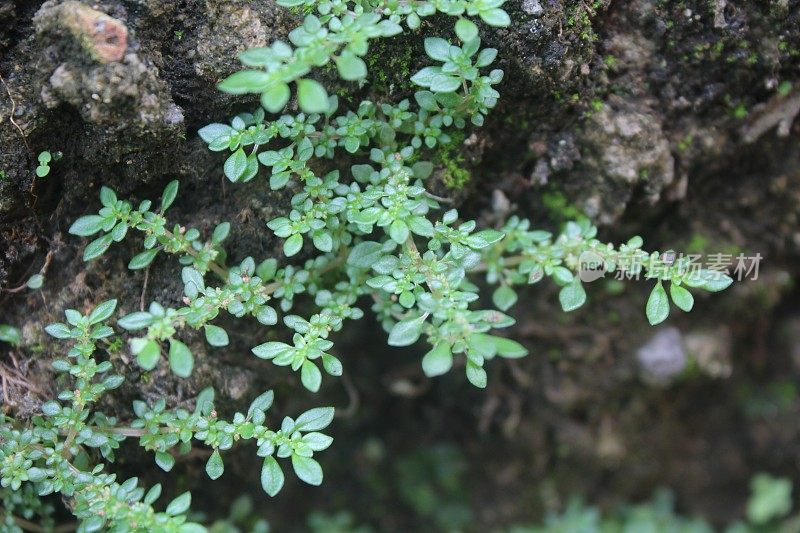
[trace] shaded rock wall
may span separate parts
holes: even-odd
[[[644,496],[659,482],[675,486],[683,505],[716,518],[728,517],[752,472],[768,469],[796,476],[799,403],[795,396],[782,404],[770,395],[773,382],[795,383],[799,374],[796,284],[800,246],[800,127],[795,119],[800,103],[800,3],[796,1],[524,1],[507,3],[513,22],[509,29],[481,30],[506,72],[500,104],[486,124],[452,153],[434,155],[469,174],[465,190],[439,192],[457,197],[467,212],[489,223],[502,213],[517,212],[551,228],[579,211],[599,222],[607,238],[619,240],[641,232],[650,246],[700,253],[761,253],[765,258],[760,281],[738,285],[726,294],[701,299],[690,317],[674,316],[669,336],[696,366],[676,382],[655,386],[641,375],[640,354],[654,334],[643,317],[646,284],[630,284],[623,295],[613,282],[592,287],[589,307],[565,318],[550,288],[533,287],[519,307],[517,333],[534,355],[517,363],[494,363],[487,392],[465,388],[457,374],[431,384],[421,376],[417,354],[373,348],[362,341],[374,324],[353,325],[340,343],[360,408],[337,429],[328,486],[298,502],[292,485],[279,503],[286,514],[324,505],[354,506],[385,529],[420,525],[406,513],[368,512],[393,494],[367,491],[371,478],[391,472],[391,459],[354,461],[372,436],[396,456],[423,444],[454,440],[466,451],[478,524],[494,525],[527,516],[540,505],[542,488],[550,482],[564,494],[578,489],[601,499]],[[237,68],[236,53],[285,35],[297,18],[271,2],[134,0],[90,2],[17,0],[0,7],[0,287],[12,289],[47,264],[44,290],[0,294],[0,322],[22,325],[27,345],[12,355],[36,388],[12,390],[14,403],[3,407],[30,415],[52,387],[47,361],[57,352],[40,330],[66,307],[84,308],[104,298],[120,297],[122,312],[138,309],[145,279],[123,268],[138,244],[127,242],[92,264],[79,261],[83,242],[65,234],[72,220],[96,206],[101,183],[138,198],[155,198],[168,180],[180,178],[182,193],[170,217],[207,233],[222,219],[238,223],[228,249],[232,258],[273,256],[274,239],[263,227],[287,202],[258,179],[245,186],[222,185],[222,158],[207,151],[195,134],[199,127],[255,105],[253,101],[216,92],[214,83]],[[279,386],[286,410],[313,402],[290,377],[244,355],[263,336],[257,328],[239,328],[230,351],[214,351],[190,338],[199,366],[187,383],[159,373],[141,374],[123,353],[115,360],[129,380],[112,402],[122,415],[135,397],[184,400],[209,383],[238,406],[268,386]],[[372,87],[338,86],[338,94],[399,99],[414,92],[406,78],[425,62],[419,36],[405,35],[373,46],[369,60]],[[169,305],[180,297],[176,266],[164,260],[151,268],[145,296]],[[235,487],[254,486],[251,457],[244,453],[231,469]],[[36,154],[45,149],[64,153],[46,178],[34,178]],[[340,406],[353,399],[334,381],[324,388],[322,397]],[[425,35],[449,30],[450,20],[436,17],[422,26]],[[138,473],[136,462],[150,460],[133,454],[130,469]]]

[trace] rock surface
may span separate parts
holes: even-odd
[[[766,258],[760,279],[735,285],[727,294],[699,297],[691,315],[672,314],[670,325],[686,333],[686,354],[703,365],[701,375],[673,379],[670,386],[651,388],[640,379],[636,352],[654,333],[643,317],[649,282],[632,282],[621,296],[613,283],[593,283],[588,308],[564,317],[551,286],[533,286],[514,311],[519,323],[510,334],[530,347],[534,355],[511,365],[491,364],[489,389],[477,393],[454,375],[429,384],[420,373],[418,356],[385,348],[383,336],[372,323],[355,324],[337,340],[351,382],[346,392],[334,381],[313,401],[345,406],[357,394],[353,418],[337,421],[337,443],[326,458],[326,485],[314,493],[290,485],[277,505],[265,509],[278,530],[314,509],[359,508],[380,531],[433,527],[395,504],[402,500],[391,458],[411,456],[421,447],[455,444],[467,463],[462,501],[472,505],[475,526],[486,530],[541,513],[541,494],[554,489],[563,497],[577,491],[603,503],[644,495],[657,485],[671,485],[682,508],[723,522],[740,506],[744,494],[728,492],[762,469],[795,477],[800,408],[797,394],[780,404],[769,384],[798,376],[796,338],[782,344],[774,338],[787,310],[798,313],[796,285],[800,272],[800,126],[796,119],[800,86],[800,1],[773,2],[525,1],[507,4],[513,22],[509,29],[480,30],[506,72],[500,103],[484,128],[467,138],[458,160],[472,178],[463,191],[448,191],[470,215],[487,222],[504,213],[519,213],[550,229],[582,211],[599,223],[604,237],[618,242],[641,233],[649,247],[699,253],[761,253]],[[263,222],[284,209],[287,199],[270,192],[261,181],[221,190],[223,158],[207,151],[195,132],[201,127],[257,105],[254,100],[217,93],[215,83],[237,68],[236,53],[285,36],[297,17],[268,0],[103,0],[99,2],[15,0],[0,4],[0,288],[18,287],[50,258],[42,292],[0,293],[0,323],[24,324],[25,349],[0,356],[5,366],[13,359],[35,387],[12,391],[19,416],[30,416],[53,386],[47,360],[57,355],[40,330],[66,307],[84,309],[105,298],[118,297],[124,312],[138,309],[145,279],[124,269],[137,244],[118,245],[98,263],[81,263],[82,241],[65,233],[72,220],[96,207],[99,187],[106,183],[128,197],[155,198],[170,179],[181,179],[181,195],[170,216],[207,233],[223,219],[237,222],[228,252],[234,257],[278,255]],[[261,333],[242,330],[229,351],[210,350],[198,339],[186,339],[199,359],[194,376],[186,383],[159,371],[144,376],[124,355],[114,362],[129,379],[110,402],[123,417],[133,398],[183,400],[212,384],[229,400],[221,408],[241,407],[267,386],[281,387],[286,413],[313,400],[288,376],[243,355]],[[402,36],[371,48],[370,71],[375,83],[398,100],[412,93],[407,74],[424,63],[420,35]],[[216,517],[241,490],[260,491],[251,453],[226,460],[226,475],[201,502]],[[167,304],[179,301],[178,267],[165,261],[151,267],[145,297]],[[64,152],[45,179],[35,179],[36,155],[43,150]],[[203,483],[201,460],[188,459],[191,475],[174,483],[188,489]],[[451,31],[448,19],[428,20],[419,33],[430,35]],[[151,458],[131,455],[124,467],[138,474]],[[393,383],[405,383],[414,394],[392,395]],[[341,94],[373,91],[344,85]]]

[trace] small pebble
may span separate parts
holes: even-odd
[[[539,16],[545,11],[538,0],[523,0],[522,8],[525,13],[531,15],[535,16]]]

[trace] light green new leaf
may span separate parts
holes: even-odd
[[[493,293],[492,298],[493,302],[500,310],[505,311],[512,307],[517,301],[518,297],[515,291],[507,285],[500,285]]]
[[[307,113],[323,113],[327,111],[329,106],[328,94],[322,85],[317,81],[308,79],[301,79],[297,81],[298,89],[298,103],[301,109]]]
[[[271,113],[278,113],[284,108],[290,97],[291,92],[287,83],[279,83],[262,93],[260,101],[264,108]]]
[[[424,40],[424,46],[426,54],[432,59],[443,62],[449,60],[450,44],[444,39],[437,37],[431,37]]]
[[[323,479],[323,473],[321,467],[317,461],[310,457],[305,457],[294,454],[292,457],[292,465],[295,472],[299,479],[311,485],[317,486],[321,484]]]
[[[423,357],[422,362],[422,367],[426,376],[433,377],[445,374],[452,368],[453,360],[453,356],[449,345],[444,342],[440,342]]]
[[[458,37],[462,42],[466,42],[471,41],[478,36],[478,27],[471,20],[463,18],[459,18],[455,26],[455,30]]]
[[[510,17],[503,9],[497,8],[490,9],[480,12],[479,15],[483,20],[483,21],[492,26],[499,27],[507,27],[510,23]]]
[[[142,369],[147,370],[152,370],[156,366],[161,355],[160,347],[155,340],[139,339],[131,339],[131,349],[137,359],[137,362]]]
[[[171,501],[168,505],[166,509],[166,513],[171,516],[179,515],[184,513],[188,510],[191,503],[191,495],[189,492],[185,492]]]
[[[466,375],[469,381],[475,386],[481,388],[485,388],[487,384],[487,375],[485,369],[468,360],[466,368]]]
[[[336,62],[340,76],[345,80],[350,81],[358,80],[363,78],[366,76],[367,72],[366,64],[362,59],[351,53],[343,52],[340,56],[336,58]]]
[[[525,356],[528,354],[528,350],[520,343],[511,339],[500,337],[494,337],[497,354],[506,358],[520,358]]]
[[[191,374],[194,361],[193,356],[189,348],[183,343],[175,339],[170,339],[169,360],[170,367],[173,373],[180,377],[186,378]]]
[[[686,312],[690,312],[693,307],[694,303],[693,295],[688,290],[681,286],[671,283],[670,286],[670,296],[677,307]]]
[[[289,237],[284,243],[283,250],[286,257],[290,257],[295,255],[302,249],[303,243],[303,238],[301,234],[294,234]]]
[[[260,70],[244,70],[233,74],[218,84],[218,89],[224,92],[231,94],[261,93],[269,84],[270,80],[270,76],[266,71]]]
[[[34,290],[42,287],[44,280],[44,276],[40,274],[34,274],[27,280],[26,285],[29,288]]]
[[[422,331],[426,316],[422,314],[419,318],[404,320],[395,324],[390,333],[388,340],[389,345],[398,347],[410,345],[417,341]]]

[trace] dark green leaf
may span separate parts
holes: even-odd
[[[90,236],[102,230],[105,223],[105,219],[98,215],[87,215],[89,216],[84,216],[76,220],[68,230],[70,234],[81,236]]]
[[[169,182],[165,188],[162,195],[161,206],[161,211],[164,212],[171,206],[175,199],[177,195],[179,183],[177,180],[172,180],[174,181]]]
[[[88,318],[90,324],[94,325],[106,320],[112,315],[116,308],[117,302],[116,298],[101,303],[93,309]]]
[[[131,259],[128,265],[128,269],[132,270],[136,270],[146,268],[154,259],[157,255],[161,248],[153,248],[138,254]]]
[[[83,261],[89,261],[98,257],[104,253],[110,246],[112,242],[112,234],[107,234],[94,240],[85,248],[83,256]]]

